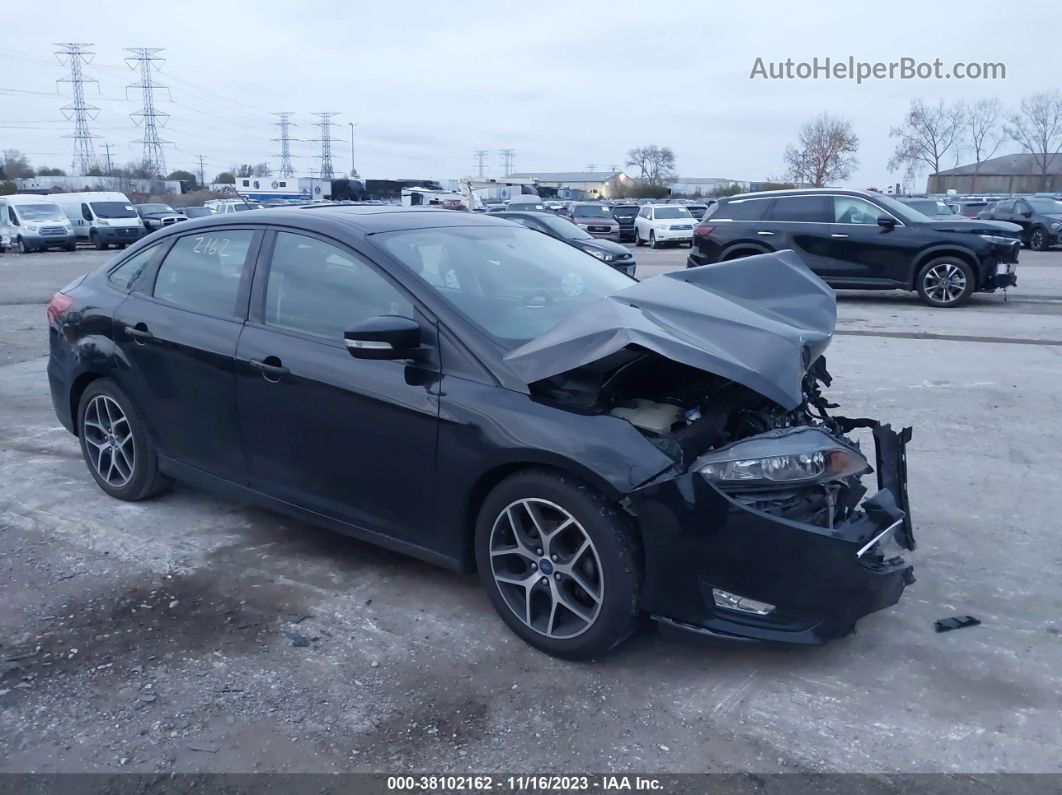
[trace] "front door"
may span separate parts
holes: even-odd
[[[909,282],[910,268],[916,253],[918,244],[913,230],[898,221],[891,229],[877,225],[879,216],[888,213],[878,206],[859,197],[838,195],[831,198],[834,224],[830,227],[828,254],[832,263],[831,268],[835,286],[874,286],[904,288]]]
[[[433,531],[433,495],[439,403],[437,385],[438,371],[432,322],[416,311],[410,298],[363,257],[349,249],[321,238],[281,231],[275,234],[266,268],[260,267],[255,278],[250,318],[237,349],[237,395],[239,417],[252,487],[295,505],[415,544],[428,545]],[[400,315],[420,320],[426,341],[424,357],[416,362],[354,359],[346,348],[342,334],[357,323],[381,315]]]
[[[240,483],[245,473],[235,402],[234,358],[241,329],[251,264],[257,249],[256,231],[248,229],[209,229],[209,233],[191,234],[178,238],[153,273],[147,274],[114,314],[114,338],[131,366],[121,372],[121,381],[144,412],[161,454],[199,470]]]

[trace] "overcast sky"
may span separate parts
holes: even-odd
[[[4,3],[0,66],[0,148],[23,149],[34,163],[70,168],[72,149],[54,82],[65,73],[52,54],[58,41],[94,42],[96,58],[84,71],[100,83],[99,95],[89,86],[88,99],[101,109],[91,128],[120,164],[140,158],[139,131],[126,114],[137,109],[138,93],[123,88],[136,77],[123,63],[124,47],[162,47],[167,59],[156,79],[171,90],[160,94],[159,109],[173,114],[165,130],[167,168],[197,168],[195,155],[206,155],[208,178],[237,162],[269,161],[277,166],[273,111],[293,111],[296,138],[318,138],[311,112],[338,111],[334,163],[337,173],[350,170],[349,122],[355,122],[356,167],[367,178],[457,178],[474,172],[474,150],[487,149],[490,174],[501,174],[499,149],[513,148],[517,171],[562,171],[623,164],[628,148],[649,143],[672,146],[682,176],[760,180],[783,173],[782,152],[805,120],[823,110],[849,118],[860,138],[860,167],[849,183],[855,187],[884,186],[898,178],[885,168],[894,143],[887,136],[913,98],[958,100],[997,96],[1011,107],[1030,92],[1060,88],[1059,5],[1031,0],[1013,8],[999,2],[927,3],[814,2],[786,3],[630,2],[431,2],[352,3],[336,0],[145,3],[111,2],[93,8],[71,0]],[[1006,80],[873,80],[863,84],[834,80],[750,80],[754,59],[807,61],[815,56],[869,61],[924,60],[1006,63]],[[302,175],[319,166],[319,144],[294,143],[295,167]],[[1008,143],[999,152],[1018,151]]]

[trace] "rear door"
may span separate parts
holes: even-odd
[[[261,233],[249,228],[214,228],[176,238],[156,266],[142,278],[114,315],[114,337],[129,365],[121,380],[145,415],[161,454],[224,479],[242,482],[245,471],[235,400],[234,364],[237,341],[243,327],[250,277]]]
[[[433,500],[439,400],[435,323],[418,310],[410,296],[362,254],[336,241],[304,233],[277,230],[266,243],[263,263],[256,272],[248,322],[237,349],[237,401],[251,487],[285,501],[368,530],[427,546],[433,532]],[[416,362],[354,359],[346,348],[342,334],[357,323],[382,315],[401,315],[419,320],[424,338],[423,357]]]
[[[834,274],[836,268],[830,257],[832,224],[833,218],[832,200],[830,196],[821,194],[781,196],[777,197],[756,234],[763,240],[767,240],[774,250],[791,249],[798,253],[810,269],[826,278]]]

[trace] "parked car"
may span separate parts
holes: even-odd
[[[952,220],[968,219],[967,217],[958,213],[957,209],[940,200],[923,197],[895,197],[896,200],[928,217]],[[982,217],[980,212],[976,217]],[[971,221],[975,217],[970,217]]]
[[[604,655],[634,631],[643,612],[673,630],[708,636],[813,644],[850,633],[859,617],[895,604],[912,579],[911,566],[893,550],[914,548],[906,488],[905,445],[911,434],[870,420],[830,417],[821,390],[830,380],[822,355],[834,332],[834,294],[788,251],[637,282],[551,237],[496,217],[405,208],[337,206],[224,215],[169,226],[55,294],[47,308],[50,348],[47,372],[59,422],[78,436],[89,474],[105,493],[127,501],[146,499],[179,479],[478,576],[503,621],[529,644],[560,657],[583,659]],[[869,427],[876,441],[877,494],[861,503],[860,478],[872,468],[848,432]]]
[[[29,253],[59,247],[69,251],[75,250],[77,238],[72,225],[59,206],[51,197],[33,194],[0,195],[0,252],[11,246],[17,246],[21,253]]]
[[[695,243],[686,265],[692,267],[772,251],[791,249],[798,253],[810,269],[834,288],[916,290],[924,302],[935,307],[958,307],[975,291],[991,291],[1016,284],[1020,226],[992,221],[931,218],[890,197],[871,192],[833,189],[806,189],[744,194],[722,200],[695,229]]]
[[[695,220],[699,220],[707,210],[708,205],[706,203],[696,202],[688,202],[685,206]]]
[[[536,212],[508,211],[498,215],[563,241],[623,272],[630,276],[635,276],[636,266],[631,250],[617,242],[595,238],[583,228],[564,218],[557,217],[551,213],[544,214]]]
[[[666,243],[685,244],[692,246],[693,231],[695,220],[685,206],[674,204],[648,204],[641,207],[635,221],[635,242],[638,247],[648,242],[651,248],[656,248]]]
[[[214,214],[210,208],[204,207],[186,207],[182,209],[182,213],[189,219],[195,218],[206,217],[210,216]]]
[[[105,191],[101,192],[57,193],[51,197],[60,207],[70,221],[79,241],[91,243],[97,250],[105,250],[112,244],[122,248],[138,240],[147,233],[135,208],[125,194],[120,192]]]
[[[522,195],[511,198],[506,207],[507,210],[524,212],[550,212],[545,203],[539,196],[525,195]]]
[[[1062,201],[1052,197],[1042,197],[1032,196],[1000,201],[982,213],[977,217],[1017,224],[1022,229],[1021,236],[1023,244],[1037,251],[1044,251],[1062,242]]]
[[[619,223],[613,216],[609,206],[598,203],[577,203],[570,204],[567,211],[568,218],[574,223],[596,237],[619,241],[621,233]]]
[[[639,210],[638,204],[630,203],[614,204],[611,208],[611,215],[619,225],[619,241],[634,241],[634,222]]]
[[[143,222],[145,229],[149,232],[155,231],[165,226],[182,221],[188,220],[188,216],[166,204],[158,203],[134,204],[137,213]]]

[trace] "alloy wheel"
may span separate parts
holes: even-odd
[[[1036,230],[1033,234],[1030,242],[1033,249],[1039,251],[1044,249],[1044,233],[1040,230]]]
[[[118,403],[106,394],[99,394],[92,398],[85,411],[82,430],[90,465],[94,468],[101,479],[113,488],[122,488],[132,479],[135,465],[135,454],[132,429],[128,419]]]
[[[967,284],[966,276],[962,269],[954,263],[946,262],[935,265],[923,275],[923,284],[926,295],[935,303],[946,304],[956,301],[964,294]]]
[[[525,498],[512,503],[500,512],[492,527],[489,546],[492,575],[503,600],[520,621],[539,634],[554,639],[575,638],[593,626],[601,609],[604,593],[604,578],[599,556],[591,539],[580,523],[563,507],[541,498]]]

